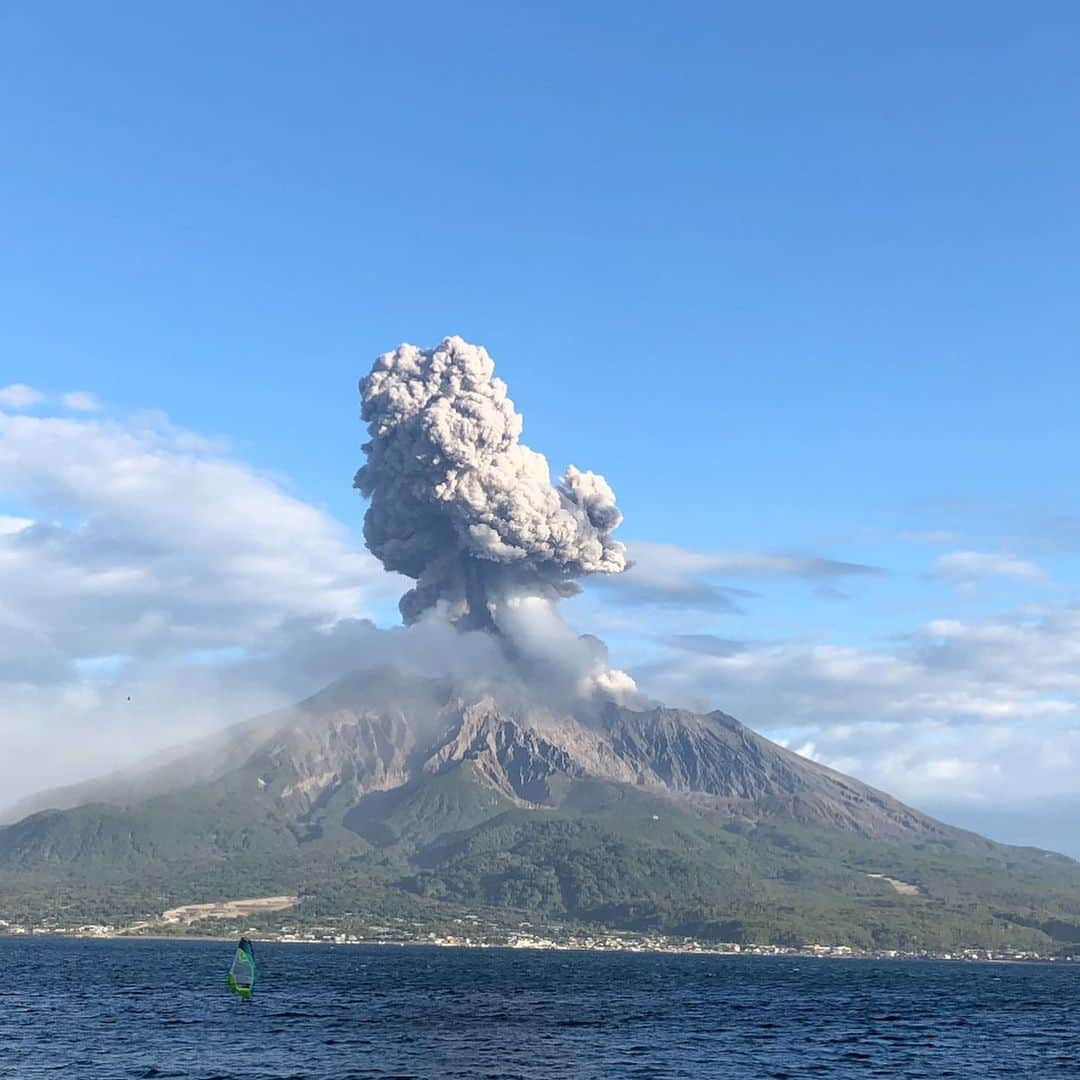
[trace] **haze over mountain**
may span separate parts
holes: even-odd
[[[974,839],[853,780],[776,745],[720,711],[704,715],[660,706],[629,708],[608,697],[580,702],[573,713],[522,699],[519,687],[469,685],[402,674],[389,667],[354,673],[294,707],[240,724],[223,735],[185,748],[126,773],[40,795],[21,804],[9,817],[100,802],[129,807],[242,772],[256,772],[252,792],[275,804],[285,820],[296,822],[319,819],[330,801],[356,808],[369,795],[423,783],[468,763],[477,783],[505,802],[526,809],[558,809],[574,782],[628,785],[645,794],[752,822],[778,813],[807,825],[820,824],[880,839],[959,843]]]

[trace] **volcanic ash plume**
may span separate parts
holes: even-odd
[[[553,600],[579,592],[575,579],[591,573],[620,573],[627,565],[624,546],[610,535],[623,519],[610,488],[601,476],[569,467],[555,486],[545,457],[519,442],[523,424],[486,350],[452,336],[430,351],[406,345],[379,357],[360,387],[370,441],[364,447],[368,462],[356,473],[355,486],[371,500],[364,524],[365,542],[385,566],[418,581],[399,604],[406,624],[437,606],[462,629],[495,629],[507,602],[530,596]]]

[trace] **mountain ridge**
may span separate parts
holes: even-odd
[[[562,775],[631,784],[679,799],[710,800],[734,812],[764,805],[871,834],[911,833],[950,837],[965,833],[907,806],[891,796],[774,743],[718,709],[706,714],[656,705],[633,707],[607,700],[570,714],[515,702],[505,706],[491,689],[467,693],[451,680],[397,677],[389,668],[347,675],[294,706],[257,717],[201,740],[188,749],[174,747],[160,766],[154,760],[123,773],[33,797],[22,817],[41,809],[67,809],[91,801],[131,805],[194,781],[210,782],[240,762],[261,764],[269,773],[285,765],[297,775],[279,791],[280,798],[304,811],[331,786],[345,786],[357,797],[403,785],[419,773],[434,774],[457,760],[477,760],[480,778],[523,806],[551,806],[551,795],[542,791],[544,776]],[[538,785],[530,798],[523,788],[532,781]]]
[[[146,769],[54,794],[55,801],[83,799],[81,805],[35,812],[0,830],[0,886],[19,895],[60,885],[72,896],[128,888],[180,903],[209,900],[261,881],[268,891],[302,894],[313,911],[340,912],[366,905],[420,905],[430,913],[462,905],[628,926],[683,927],[774,937],[799,933],[881,941],[970,937],[974,943],[1003,939],[1048,945],[1080,928],[1080,863],[1034,849],[1008,847],[945,824],[867,785],[777,745],[721,711],[699,714],[658,705],[638,709],[609,700],[584,701],[576,710],[546,707],[495,686],[473,687],[381,669],[347,676],[295,706],[250,720]],[[915,885],[911,894],[897,894],[889,879]]]

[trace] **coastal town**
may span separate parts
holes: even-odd
[[[708,956],[996,962],[1080,962],[1080,953],[1048,956],[1037,952],[962,948],[951,951],[912,949],[863,949],[841,944],[811,943],[786,945],[722,942],[644,932],[569,928],[558,924],[540,927],[524,921],[513,929],[467,914],[435,929],[427,923],[398,917],[375,923],[310,925],[286,922],[271,928],[265,925],[236,926],[236,919],[252,911],[244,900],[212,905],[191,905],[163,913],[162,918],[124,925],[90,924],[63,926],[51,921],[30,925],[0,921],[0,936],[53,937],[97,939],[138,938],[227,939],[240,934],[266,942],[309,945],[521,949],[547,951],[647,953]]]

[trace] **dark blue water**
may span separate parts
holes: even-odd
[[[18,1078],[184,1078],[188,1080],[282,1080],[286,1078],[461,1077],[582,1078],[595,1077],[1080,1077],[1080,966],[923,963],[313,946],[257,945],[260,979],[251,1004],[232,997],[224,986],[232,946],[207,942],[17,940],[0,938],[0,1076]]]

